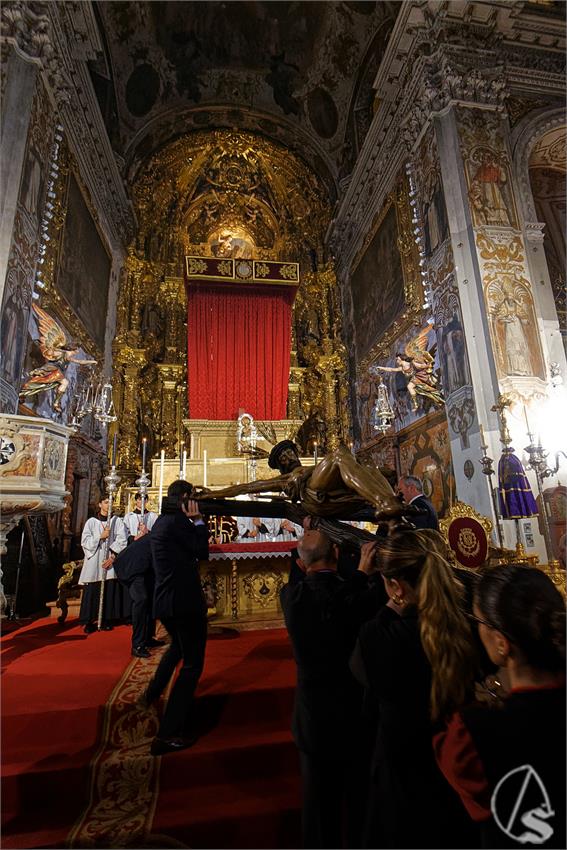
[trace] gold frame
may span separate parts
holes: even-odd
[[[459,563],[453,551],[449,544],[449,527],[455,519],[464,518],[468,518],[475,519],[481,526],[485,532],[487,539],[487,562],[490,557],[491,533],[493,528],[493,524],[491,520],[477,512],[473,507],[463,502],[457,500],[449,510],[445,518],[439,520],[439,530],[446,544],[451,564],[459,568],[468,569]]]
[[[351,265],[349,277],[355,272],[371,242],[382,224],[391,207],[395,206],[398,235],[397,243],[400,254],[404,286],[404,310],[390,325],[379,342],[375,343],[367,354],[361,361],[359,368],[363,371],[374,361],[388,355],[394,341],[415,325],[420,325],[423,313],[424,295],[421,280],[419,261],[419,251],[413,235],[411,208],[409,196],[409,183],[406,176],[402,174],[398,177],[394,188],[387,196],[382,206],[374,218],[371,226]]]
[[[99,225],[98,217],[71,154],[61,156],[60,179],[65,184],[56,186],[55,210],[49,234],[50,238],[45,259],[43,280],[45,285],[42,291],[40,302],[42,308],[62,321],[75,340],[86,353],[91,354],[101,364],[104,356],[103,352],[91,337],[82,321],[76,314],[64,295],[57,287],[57,282],[63,242],[64,229],[68,207],[68,200],[71,177],[75,179],[89,213],[94,223],[104,249],[110,261],[110,268],[108,285],[110,294],[110,283],[113,258],[104,235]]]

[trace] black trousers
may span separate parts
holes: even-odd
[[[132,637],[132,647],[134,648],[145,645],[147,641],[153,637],[155,629],[155,622],[151,615],[151,609],[153,598],[153,583],[144,575],[134,577],[128,587],[129,594],[132,602],[131,612],[132,626],[133,630]]]
[[[202,613],[194,613],[179,617],[161,619],[171,638],[171,644],[162,657],[155,674],[147,689],[147,695],[152,700],[158,697],[165,689],[180,660],[182,665],[170,695],[157,736],[164,739],[183,737],[190,731],[190,714],[195,690],[203,669],[207,634],[207,625],[206,610]]]
[[[302,783],[302,836],[304,848],[362,848],[362,838],[366,814],[368,783],[368,760],[365,754],[355,754],[350,758],[346,756],[335,758],[300,752]]]

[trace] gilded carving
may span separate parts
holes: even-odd
[[[272,571],[268,572],[250,573],[244,577],[243,582],[244,592],[251,600],[262,608],[265,608],[275,603],[279,597],[279,593],[284,583],[284,578],[281,573]]]

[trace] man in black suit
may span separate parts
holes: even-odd
[[[362,719],[362,690],[350,672],[349,661],[361,624],[372,617],[384,601],[383,583],[369,584],[367,573],[373,571],[375,543],[364,546],[358,570],[345,580],[337,574],[338,548],[321,531],[308,529],[298,543],[299,565],[305,574],[303,581],[283,586],[280,599],[297,666],[297,682],[292,729],[300,754],[303,789],[303,847],[308,848],[343,847],[343,809],[346,815],[347,847],[360,847],[364,813],[365,761],[370,749]]]
[[[439,527],[437,514],[433,505],[423,494],[423,485],[421,480],[415,476],[408,475],[400,477],[398,481],[397,489],[407,504],[412,505],[419,509],[422,513],[411,517],[412,524],[418,529],[429,529],[438,530]]]
[[[148,648],[163,646],[165,642],[154,638],[155,626],[155,621],[152,616],[152,608],[155,583],[150,538],[148,533],[135,540],[116,557],[114,568],[118,579],[128,590],[132,603],[131,613],[132,625],[132,656],[146,658],[150,656]]]
[[[179,480],[170,485],[167,496],[163,503],[162,511],[149,536],[155,573],[154,616],[159,618],[171,636],[171,644],[162,657],[155,674],[141,700],[142,704],[149,705],[159,697],[166,687],[179,661],[183,660],[169,699],[157,735],[151,747],[152,756],[180,750],[192,745],[197,737],[188,730],[189,715],[195,690],[203,668],[207,633],[207,607],[200,580],[198,562],[208,558],[208,527],[199,512],[199,504],[189,498],[193,488],[187,481]]]

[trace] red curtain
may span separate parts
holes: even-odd
[[[188,390],[190,418],[216,420],[236,419],[242,409],[259,419],[278,420],[286,418],[291,342],[291,310],[296,291],[295,287],[266,286],[262,287],[197,284],[192,282],[188,289]]]

